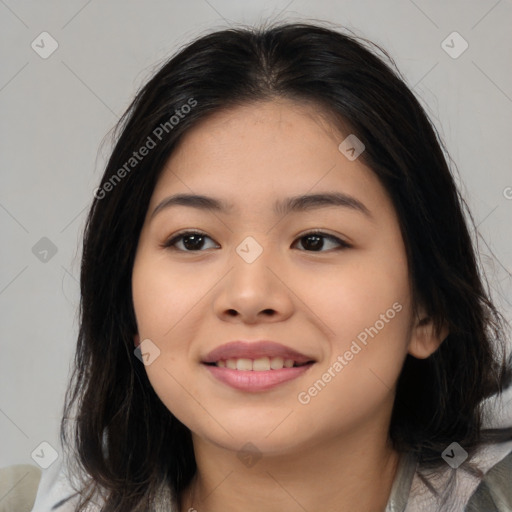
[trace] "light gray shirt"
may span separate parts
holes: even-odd
[[[512,441],[481,446],[471,462],[481,470],[483,476],[478,476],[465,470],[464,463],[457,467],[448,464],[432,474],[427,474],[410,454],[403,454],[400,459],[398,469],[392,487],[389,500],[384,512],[512,512]],[[32,512],[74,512],[77,500],[66,466],[61,458],[43,472]],[[512,387],[509,387],[498,403],[490,402],[492,422],[484,426],[497,428],[512,426]],[[169,493],[163,493],[160,510],[167,512],[178,512],[178,505]],[[91,504],[87,512],[99,512],[102,508],[98,505]]]

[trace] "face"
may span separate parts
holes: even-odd
[[[149,380],[165,406],[199,438],[235,451],[249,441],[265,453],[284,453],[337,436],[378,428],[389,420],[395,385],[407,352],[424,358],[436,348],[418,329],[412,314],[411,292],[405,248],[392,202],[373,172],[358,159],[351,160],[337,148],[346,137],[318,115],[318,109],[284,100],[248,105],[213,115],[187,133],[166,165],[155,188],[140,237],[132,275],[133,298],[138,330],[134,343],[150,354],[146,368]],[[166,199],[177,194],[200,195],[219,201],[218,208],[184,200],[165,204]],[[338,201],[304,199],[291,204],[289,198],[337,193]],[[236,340],[248,343],[229,345],[211,354],[216,349]],[[260,339],[276,343],[255,345]]]

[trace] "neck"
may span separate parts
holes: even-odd
[[[356,509],[360,512],[384,511],[397,470],[399,455],[390,445],[385,436],[376,436],[374,431],[364,433],[360,431],[355,434],[325,439],[319,444],[299,447],[293,453],[263,456],[253,464],[241,461],[236,452],[225,449],[194,436],[194,449],[196,453],[197,471],[194,478],[181,497],[180,511],[232,512],[242,510],[246,512],[258,512],[262,510],[276,512],[284,510],[302,512],[322,509],[327,512],[336,512]]]

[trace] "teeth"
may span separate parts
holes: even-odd
[[[270,361],[270,365],[271,369],[282,369],[284,366],[284,359],[280,357],[273,357]]]
[[[253,368],[253,363],[251,359],[250,359],[241,358],[236,360],[236,369],[239,370],[252,370]]]
[[[251,360],[253,359],[244,358],[221,360],[216,362],[216,366],[221,367],[225,367],[242,371],[259,371],[278,370],[284,368],[289,368],[293,367],[295,363],[293,359],[284,359],[281,357],[264,357]]]
[[[263,357],[261,358],[255,359],[252,363],[252,370],[255,371],[267,371],[271,369],[269,357]]]

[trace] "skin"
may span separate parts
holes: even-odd
[[[385,509],[399,458],[387,439],[396,383],[407,353],[423,359],[436,350],[446,333],[437,338],[428,319],[414,315],[406,254],[395,210],[382,184],[360,158],[350,162],[337,148],[349,133],[341,134],[314,106],[281,99],[233,108],[209,117],[188,132],[167,163],[154,190],[139,241],[132,277],[134,305],[138,329],[133,343],[150,338],[161,353],[146,369],[150,382],[166,407],[192,431],[198,473],[181,497],[181,511],[273,511],[354,510],[372,512]],[[213,348],[235,339],[277,341],[314,358],[317,362],[302,376],[265,392],[252,393],[236,390],[216,380],[199,361]],[[309,389],[348,348],[359,333],[371,326],[397,302],[403,307],[308,404],[299,403],[298,394]],[[366,205],[371,217],[351,208],[335,206],[277,216],[273,211],[273,201],[296,195],[335,191],[351,195]],[[233,211],[211,212],[175,205],[150,216],[162,199],[177,193],[203,194],[233,202]],[[187,228],[208,234],[199,250],[181,240],[172,248],[161,247],[171,236]],[[253,263],[247,263],[235,250],[247,236],[252,236],[264,251]],[[352,244],[348,249],[326,239],[319,250],[303,235],[314,228]],[[256,447],[261,458],[249,467],[237,455],[248,441]]]

